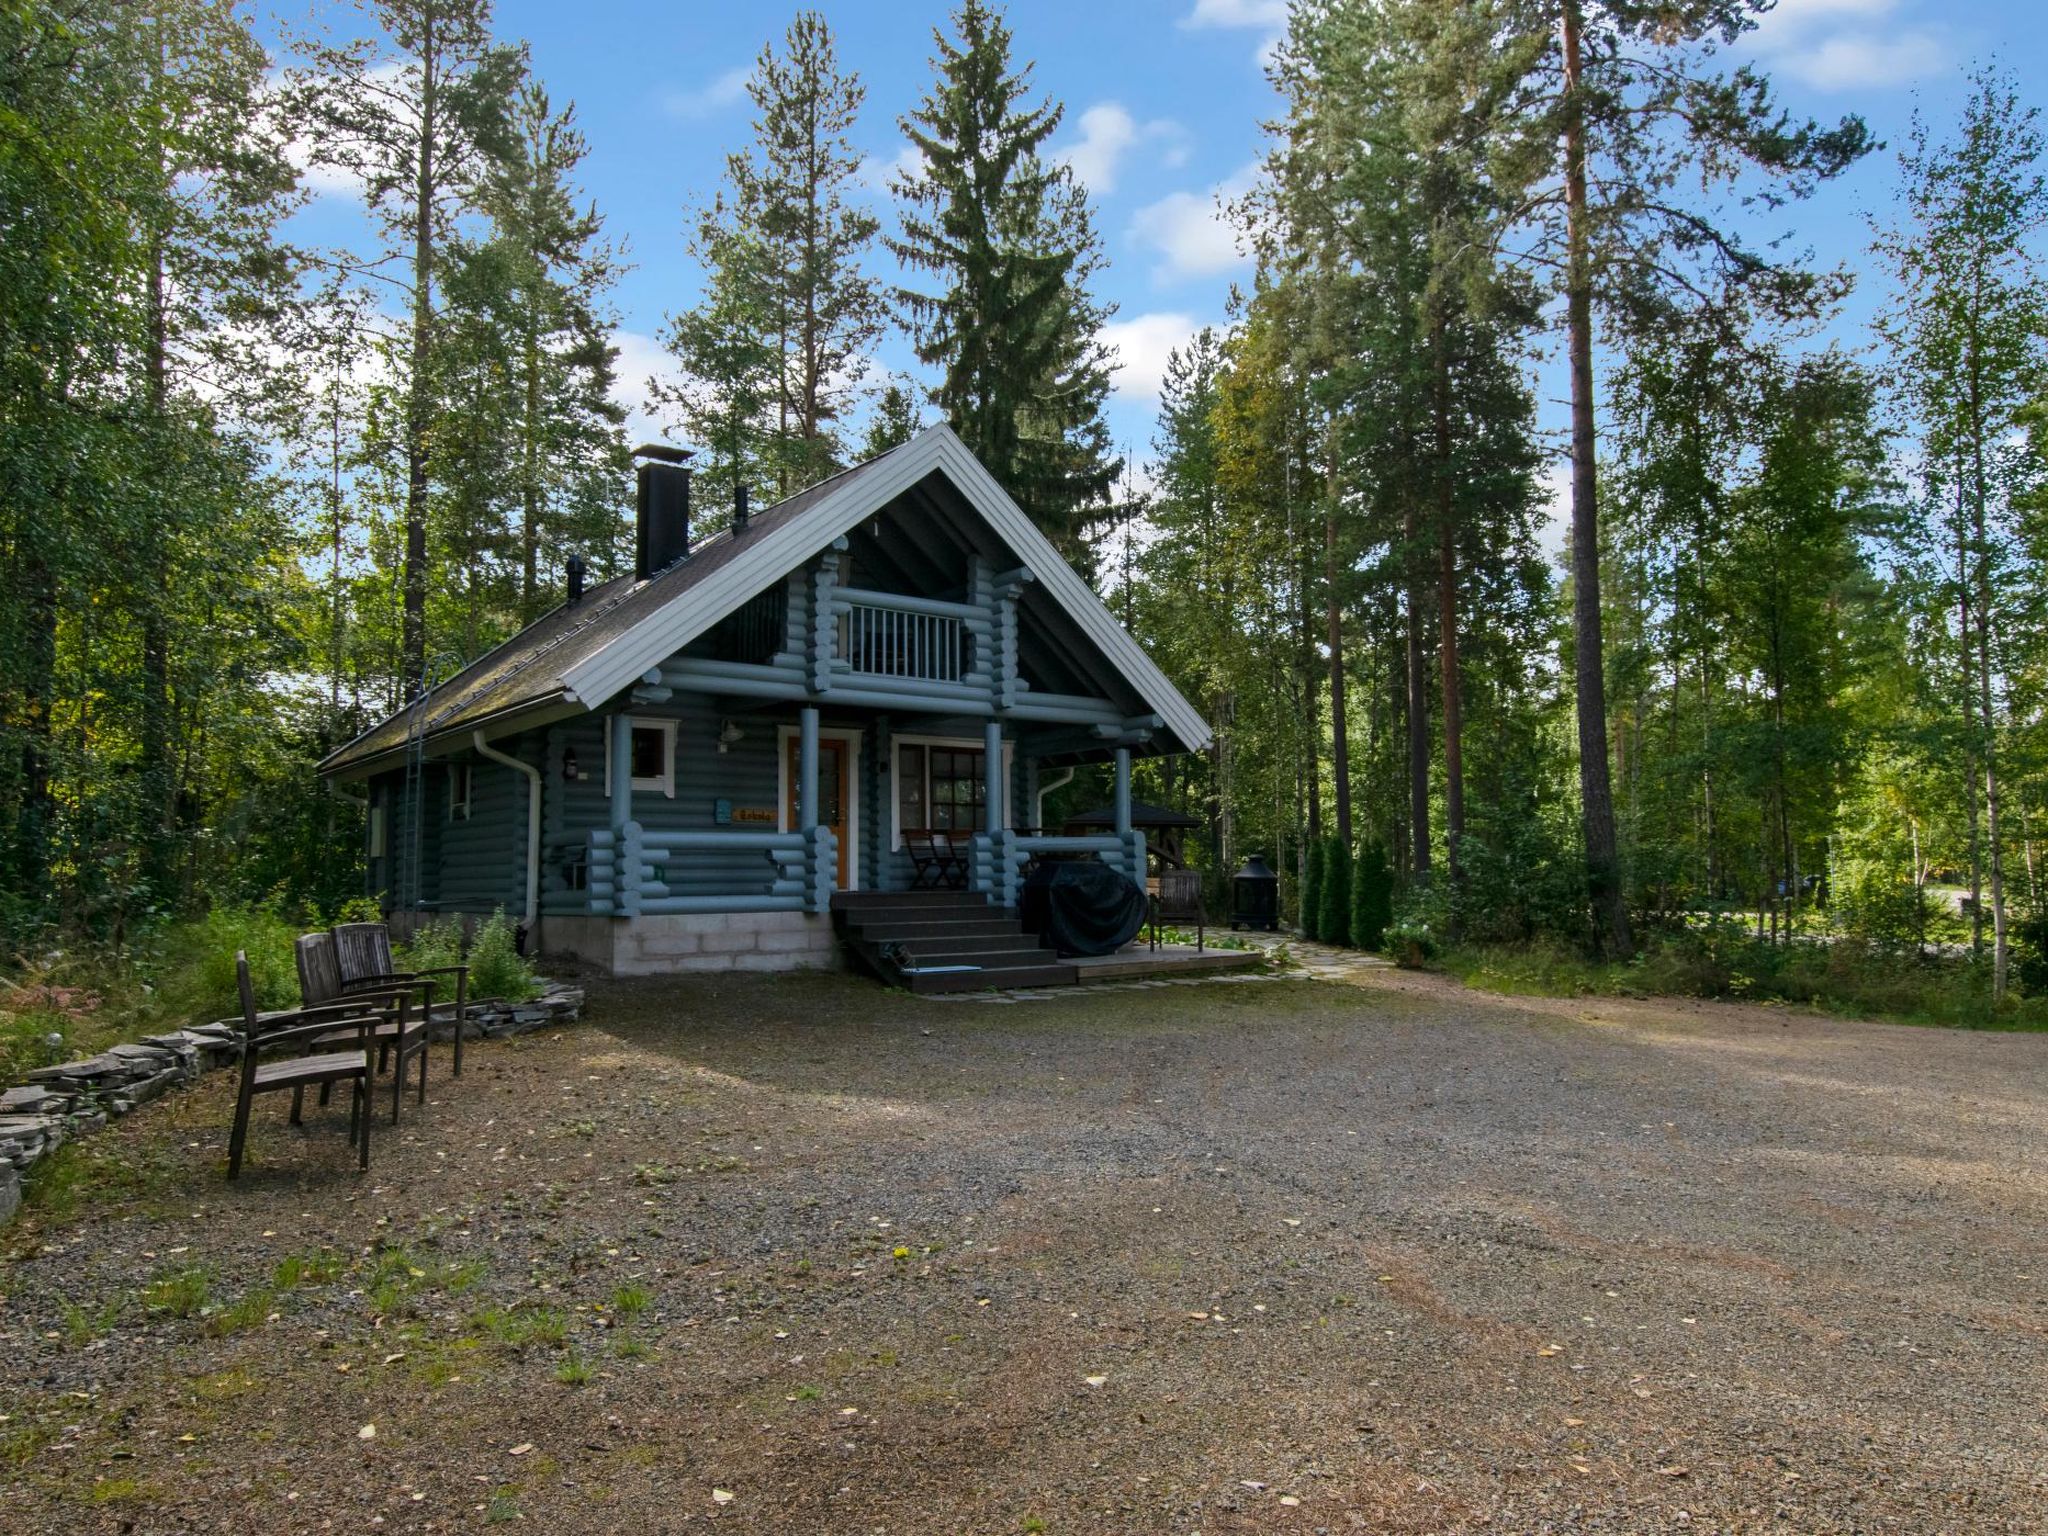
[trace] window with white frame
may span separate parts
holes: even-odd
[[[939,830],[970,833],[980,830],[985,821],[986,783],[984,747],[974,742],[935,739],[899,741],[895,744],[896,821],[892,846],[901,847],[901,833],[912,830]],[[1004,746],[1004,772],[1008,771],[1012,748]]]
[[[454,821],[467,821],[471,816],[473,787],[473,763],[456,763],[449,766],[449,820]]]
[[[386,807],[382,804],[373,804],[367,810],[367,858],[380,859],[386,856]]]
[[[674,799],[674,769],[677,721],[670,719],[636,719],[630,721],[632,787],[634,791],[657,792]],[[608,727],[604,734],[606,749],[605,793],[609,797],[612,782],[611,761],[613,734]]]

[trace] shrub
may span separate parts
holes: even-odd
[[[1324,942],[1335,945],[1351,944],[1351,889],[1352,861],[1350,847],[1340,839],[1332,837],[1325,854],[1320,904],[1319,935]]]
[[[532,970],[518,952],[513,927],[501,907],[478,930],[469,954],[470,978],[470,996],[477,998],[501,998],[508,1001],[523,1001],[536,995],[538,989]]]
[[[1300,890],[1299,923],[1304,938],[1314,940],[1320,936],[1320,895],[1322,882],[1323,848],[1321,840],[1308,843],[1305,852],[1305,869]]]
[[[1387,926],[1384,936],[1385,949],[1400,965],[1411,968],[1418,967],[1434,957],[1437,951],[1437,944],[1430,925],[1417,918],[1405,915]]]
[[[403,970],[429,970],[462,964],[463,944],[460,922],[451,918],[438,918],[421,925],[400,949]]]
[[[1384,845],[1375,838],[1363,844],[1353,868],[1350,942],[1358,948],[1378,950],[1383,946],[1386,930],[1392,919],[1392,874]]]
[[[222,905],[195,919],[171,926],[155,946],[163,969],[159,995],[165,1008],[180,1020],[202,1021],[240,1015],[235,963],[237,951],[246,951],[258,1008],[273,1009],[295,1006],[300,998],[293,945],[299,930],[275,910],[261,906]]]

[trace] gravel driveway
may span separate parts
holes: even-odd
[[[1931,1032],[1748,1007],[1502,999],[1391,972],[1350,983],[1271,981],[1080,993],[1010,1007],[915,1001],[845,977],[597,985],[582,1028],[474,1050],[468,1074],[377,1144],[372,1177],[358,1181],[334,1117],[290,1133],[266,1104],[243,1182],[223,1183],[224,1080],[158,1105],[75,1149],[68,1186],[0,1238],[0,1526],[11,1531],[448,1531],[504,1521],[552,1531],[971,1532],[2037,1532],[2048,1528],[2048,1224],[2048,1037]]]

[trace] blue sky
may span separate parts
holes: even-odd
[[[1284,15],[1284,0],[1012,0],[1016,56],[1033,64],[1036,88],[1066,104],[1067,120],[1054,142],[1091,189],[1110,259],[1102,293],[1119,307],[1111,337],[1125,361],[1111,415],[1114,431],[1143,457],[1151,440],[1158,374],[1166,353],[1202,323],[1222,323],[1229,284],[1248,273],[1216,211],[1217,193],[1241,191],[1263,146],[1262,123],[1276,107],[1260,62]],[[634,267],[619,285],[622,394],[641,401],[645,376],[662,361],[654,339],[665,315],[692,301],[698,277],[682,245],[686,206],[714,188],[726,153],[747,141],[751,109],[739,85],[763,42],[781,32],[795,6],[663,4],[653,0],[498,0],[497,31],[530,44],[535,68],[558,102],[573,99],[591,149],[583,180]],[[1858,111],[1889,144],[1815,199],[1782,216],[1782,232],[1826,262],[1867,267],[1865,214],[1888,208],[1896,176],[1895,153],[1916,103],[1937,125],[1953,118],[1970,62],[1992,59],[2026,82],[2048,78],[2048,31],[2039,0],[1785,0],[1740,51],[1768,67],[1789,110],[1829,118]],[[931,27],[945,22],[946,0],[838,0],[820,5],[869,94],[858,140],[877,173],[902,151],[896,120],[920,98],[930,77]],[[304,235],[344,239],[356,221],[346,192],[334,192],[300,216]],[[1866,275],[1836,330],[1854,345],[1883,296],[1880,279]],[[345,31],[358,20],[350,7],[319,5],[312,23]],[[1545,423],[1557,423],[1555,368],[1546,365],[1539,379]],[[893,339],[882,362],[907,368],[908,351]]]

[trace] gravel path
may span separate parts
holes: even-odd
[[[444,1531],[518,1520],[545,1531],[976,1532],[2037,1532],[2048,1528],[2047,1037],[1933,1032],[1733,1006],[1502,999],[1380,970],[1332,981],[1132,989],[995,1009],[924,1004],[845,977],[602,984],[580,1029],[475,1049],[468,1074],[377,1144],[372,1178],[356,1180],[335,1118],[290,1133],[265,1105],[242,1184],[220,1179],[228,1085],[218,1080],[131,1118],[76,1149],[71,1188],[0,1236],[0,1527],[8,1531]]]

